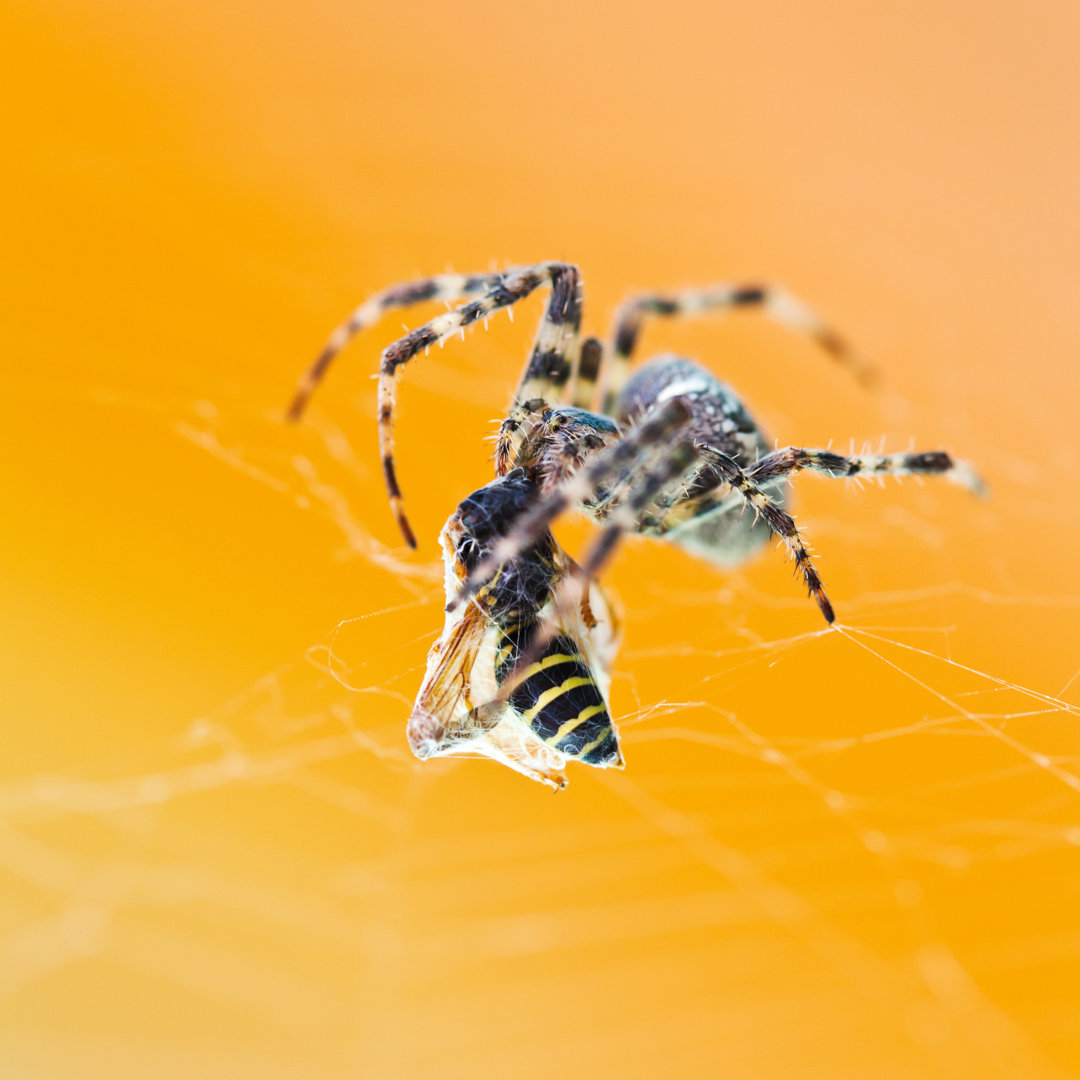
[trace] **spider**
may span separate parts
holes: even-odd
[[[378,379],[378,433],[384,476],[392,510],[407,544],[417,546],[396,476],[393,451],[396,374],[416,354],[448,339],[547,285],[551,293],[510,409],[496,436],[496,474],[524,469],[536,493],[447,599],[451,614],[493,579],[501,567],[531,546],[561,512],[576,506],[604,527],[578,572],[564,575],[568,590],[577,578],[595,576],[625,532],[663,538],[725,567],[745,562],[773,532],[783,541],[827,622],[834,621],[833,609],[805,542],[786,508],[785,481],[803,469],[834,477],[937,474],[979,493],[982,484],[970,466],[941,451],[879,455],[842,455],[826,449],[791,447],[770,451],[768,441],[735,392],[694,361],[666,353],[652,359],[631,374],[630,366],[645,316],[667,317],[750,307],[809,337],[866,384],[876,373],[806,305],[776,285],[732,284],[632,297],[617,309],[605,366],[603,345],[595,338],[581,341],[581,275],[576,265],[548,261],[497,273],[439,276],[389,287],[366,300],[334,333],[298,385],[288,416],[297,420],[331,362],[356,333],[375,322],[386,310],[426,301],[471,299],[407,334],[383,350]],[[554,629],[536,635],[518,666],[529,666]]]

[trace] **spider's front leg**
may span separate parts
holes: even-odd
[[[498,273],[468,275],[446,274],[396,284],[376,292],[362,303],[332,332],[322,350],[299,380],[287,414],[289,420],[296,421],[300,419],[312,394],[325,375],[331,363],[357,334],[374,325],[388,311],[394,308],[405,308],[426,302],[453,302],[469,296],[489,293],[504,276]]]
[[[378,434],[384,477],[392,508],[406,542],[415,548],[416,540],[405,514],[401,491],[395,475],[393,429],[396,400],[396,372],[421,351],[452,338],[499,309],[509,307],[543,285],[550,285],[551,293],[514,400],[519,405],[534,399],[555,398],[574,373],[578,356],[581,309],[580,273],[573,265],[552,262],[509,271],[478,298],[438,317],[383,350],[378,379]]]
[[[393,460],[394,376],[398,369],[420,351],[442,343],[501,308],[508,308],[545,284],[551,287],[551,296],[540,323],[530,357],[520,379],[514,401],[516,405],[535,398],[557,399],[567,382],[576,375],[580,347],[581,275],[576,266],[559,262],[546,262],[498,273],[467,275],[448,274],[393,286],[374,294],[332,333],[321,353],[300,379],[287,415],[292,420],[299,419],[310,397],[330,365],[355,334],[374,323],[388,310],[436,300],[451,301],[472,295],[478,298],[434,319],[395,342],[383,352],[379,372],[378,395],[379,442],[385,480],[392,507],[406,542],[415,548],[416,541],[404,511]],[[600,360],[590,344],[587,367],[593,379]]]
[[[548,404],[541,398],[535,398],[517,404],[511,409],[510,413],[501,423],[495,439],[495,452],[494,457],[496,476],[503,476],[518,464],[519,449],[523,441],[527,440]]]
[[[754,482],[763,483],[804,470],[810,470],[834,478],[901,476],[940,476],[982,497],[987,491],[985,483],[968,462],[955,460],[945,451],[930,451],[881,455],[843,455],[827,450],[787,447],[762,456],[746,473]]]
[[[699,446],[704,466],[690,486],[691,497],[673,501],[664,513],[658,515],[643,531],[650,535],[663,536],[693,520],[719,510],[730,501],[730,491],[736,492],[784,543],[801,573],[809,591],[828,623],[833,623],[835,615],[807,546],[792,517],[782,506],[761,489],[752,477],[729,455],[707,446]]]

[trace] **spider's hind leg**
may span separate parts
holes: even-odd
[[[602,393],[602,408],[605,413],[613,414],[619,394],[627,380],[629,367],[646,315],[668,317],[692,315],[707,312],[721,312],[735,308],[758,308],[769,318],[813,339],[838,362],[850,369],[861,382],[869,385],[876,377],[875,369],[852,349],[843,337],[798,298],[776,285],[744,284],[718,284],[666,294],[645,294],[626,301],[616,311]]]

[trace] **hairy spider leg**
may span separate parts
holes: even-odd
[[[687,404],[678,399],[670,399],[619,441],[600,452],[583,468],[572,474],[531,509],[521,514],[485,557],[479,561],[446,608],[452,612],[490,581],[502,564],[515,557],[546,531],[553,520],[569,508],[590,500],[610,481],[612,487],[618,487],[620,480],[639,467],[640,449],[661,445],[689,422],[690,414]]]
[[[542,275],[531,289],[546,282],[550,282],[551,294],[537,330],[529,360],[514,395],[514,405],[537,398],[553,402],[558,400],[567,382],[576,375],[580,350],[580,329],[582,309],[582,281],[579,269],[570,263],[543,263],[522,273]]]
[[[615,313],[607,363],[601,389],[602,412],[616,416],[617,400],[628,378],[630,361],[636,346],[645,315],[667,317],[746,307],[760,308],[765,315],[788,328],[812,338],[837,361],[849,369],[863,385],[873,384],[877,376],[876,369],[853,351],[844,338],[827,324],[806,304],[779,286],[751,284],[719,284],[667,294],[647,294],[631,298],[620,305]]]
[[[584,340],[581,344],[577,374],[571,393],[571,404],[581,409],[591,409],[603,361],[603,346],[600,340],[593,336]]]
[[[811,470],[834,478],[898,476],[911,475],[938,475],[981,496],[986,494],[986,485],[968,462],[955,460],[945,451],[930,451],[881,455],[842,455],[829,450],[787,447],[771,452],[760,459],[746,471],[751,480],[763,483],[804,470]]]
[[[331,334],[322,350],[299,380],[287,414],[288,420],[299,420],[312,394],[325,375],[331,363],[355,335],[372,326],[390,309],[408,307],[424,302],[436,301],[453,302],[469,296],[488,292],[504,277],[500,272],[474,275],[445,274],[394,285],[379,291],[364,301]]]
[[[392,509],[403,536],[410,547],[416,547],[416,540],[406,516],[394,466],[393,426],[396,401],[395,375],[399,368],[422,350],[445,341],[501,308],[509,307],[547,283],[551,288],[551,295],[538,329],[532,352],[515,395],[515,403],[557,392],[566,384],[576,366],[581,309],[580,276],[577,268],[566,263],[549,262],[511,270],[499,276],[482,296],[439,316],[390,345],[383,351],[378,378],[378,434],[385,481]]]
[[[642,528],[645,535],[661,536],[720,507],[730,499],[730,491],[735,491],[785,544],[805,582],[811,597],[815,600],[827,622],[833,623],[835,615],[807,546],[792,517],[783,507],[760,488],[730,455],[710,447],[700,445],[699,452],[707,467],[693,480],[694,497],[674,503],[666,512]]]

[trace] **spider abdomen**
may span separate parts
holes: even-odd
[[[684,432],[696,442],[728,455],[741,465],[750,465],[770,449],[760,429],[734,391],[706,369],[693,361],[670,354],[663,354],[645,363],[631,375],[617,401],[617,419],[623,423],[637,421],[672,398],[680,398],[688,408],[691,418]]]
[[[618,398],[616,414],[621,423],[639,422],[666,402],[677,397],[686,405],[691,417],[684,431],[698,446],[707,447],[729,457],[746,469],[770,451],[763,433],[733,389],[696,362],[671,354],[662,354],[645,363],[632,374]],[[747,512],[744,497],[733,489],[730,498],[704,513],[696,499],[679,500],[656,525],[642,531],[658,535],[692,553],[728,568],[742,563],[763,545],[770,535],[769,525]],[[785,491],[782,483],[762,484],[763,490],[781,507],[785,505]]]

